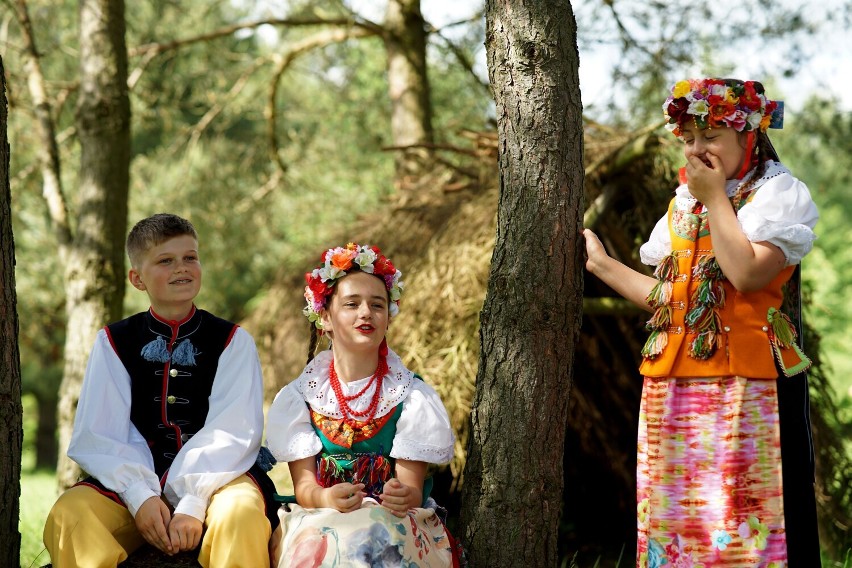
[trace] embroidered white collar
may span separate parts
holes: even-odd
[[[331,349],[319,353],[305,368],[295,382],[298,391],[313,410],[321,414],[337,419],[344,418],[330,382],[329,369],[333,356]],[[406,368],[397,354],[389,349],[387,359],[389,371],[383,379],[379,404],[375,417],[379,418],[389,413],[401,402],[405,400],[411,391],[414,373]],[[376,387],[371,387],[364,395],[348,403],[352,410],[359,412],[367,411]],[[367,377],[348,383],[341,381],[341,386],[345,395],[356,394],[371,378]]]
[[[790,173],[785,166],[779,162],[768,161],[765,173],[754,184],[751,189],[755,190],[763,185],[769,180],[780,175]],[[691,208],[697,201],[689,192],[687,184],[683,183],[676,190],[677,205],[679,209]],[[726,183],[726,192],[729,197],[733,196],[741,185],[749,181],[755,170],[753,170],[742,180],[728,180]]]

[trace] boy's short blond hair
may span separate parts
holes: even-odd
[[[196,230],[190,221],[173,214],[159,213],[139,221],[129,232],[126,243],[126,249],[132,267],[137,268],[141,260],[141,256],[152,247],[160,244],[172,238],[185,235],[192,236],[197,242],[198,238]]]

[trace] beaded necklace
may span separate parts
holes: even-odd
[[[380,354],[377,369],[365,386],[358,392],[349,396],[343,394],[342,387],[334,366],[334,359],[330,362],[329,373],[330,383],[338,401],[344,422],[354,428],[358,422],[354,417],[359,417],[361,422],[369,422],[375,417],[381,395],[383,378],[389,371],[385,356]],[[347,402],[360,398],[367,392],[371,385],[376,385],[370,404],[365,411],[354,411]]]

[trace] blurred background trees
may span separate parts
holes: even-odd
[[[259,340],[270,394],[291,378],[305,351],[298,303],[301,275],[323,247],[354,236],[372,239],[390,252],[396,247],[413,277],[398,329],[393,341],[454,406],[462,457],[478,352],[478,318],[497,221],[495,114],[484,58],[484,2],[446,16],[448,1],[232,0],[126,1],[127,88],[131,117],[127,214],[110,207],[117,226],[165,209],[189,217],[199,229],[206,276],[199,304],[225,318],[242,322]],[[822,338],[826,377],[834,387],[828,433],[842,444],[849,439],[852,414],[852,357],[848,348],[852,263],[843,228],[850,213],[850,104],[831,75],[813,83],[815,91],[806,93],[797,77],[813,77],[812,57],[850,23],[850,1],[772,3],[752,0],[701,6],[653,2],[584,0],[575,4],[584,110],[587,205],[595,203],[611,246],[633,255],[672,187],[679,152],[674,141],[646,130],[660,121],[659,109],[669,84],[683,77],[716,74],[763,79],[773,97],[788,99],[786,129],[772,135],[783,161],[810,186],[823,214],[816,249],[803,266],[810,293],[806,316]],[[69,343],[88,353],[91,331],[70,331],[66,263],[47,184],[63,188],[70,236],[86,237],[83,164],[86,142],[77,110],[85,98],[79,2],[70,0],[0,0],[0,54],[4,58],[10,107],[11,173],[23,390],[38,421],[26,434],[27,467],[56,468],[58,392]],[[590,566],[598,555],[617,557],[624,542],[629,559],[630,515],[636,396],[635,337],[641,337],[641,318],[606,320],[601,302],[588,302],[580,348],[589,367],[577,370],[566,449],[566,484],[560,553]],[[599,490],[601,518],[592,523],[575,510]],[[129,290],[123,298],[125,315],[147,308],[144,296]],[[44,78],[42,99],[32,89],[34,54]],[[607,67],[600,84],[583,80],[589,67]],[[29,50],[20,8],[27,8],[35,49]],[[123,272],[94,264],[86,269],[115,279]],[[53,123],[54,153],[38,126]],[[453,488],[463,484],[459,463],[447,477]],[[97,230],[98,238],[120,246],[124,240]],[[464,279],[464,286],[441,280],[442,272]],[[598,457],[577,451],[601,443]],[[587,280],[587,293],[606,294]],[[620,395],[595,399],[593,391]]]

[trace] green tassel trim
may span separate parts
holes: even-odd
[[[659,356],[662,353],[668,342],[668,333],[664,330],[654,330],[651,333],[641,351],[642,356],[648,359],[652,360]]]
[[[719,346],[720,338],[715,331],[706,331],[697,335],[690,345],[690,356],[700,360],[705,360],[711,358]]]
[[[770,324],[771,337],[771,341],[780,347],[785,349],[789,348],[795,344],[797,337],[797,333],[791,319],[784,313],[774,308],[769,308],[767,320]]]
[[[688,328],[694,330],[697,334],[697,336],[690,345],[689,355],[697,359],[702,360],[710,358],[715,352],[720,343],[720,338],[718,334],[721,324],[721,319],[717,311],[707,306],[697,306],[688,313],[685,319]]]
[[[725,292],[724,287],[720,281],[716,280],[701,280],[693,292],[690,303],[693,305],[698,305],[716,307],[722,307],[725,303]]]
[[[659,306],[653,315],[646,323],[646,329],[651,330],[659,330],[664,329],[671,324],[673,316],[673,310],[671,306],[667,305]]]
[[[653,359],[660,355],[668,343],[668,335],[666,328],[671,324],[673,317],[673,308],[669,305],[672,298],[673,283],[679,275],[679,260],[677,255],[674,251],[662,259],[654,271],[654,275],[658,280],[646,298],[646,303],[655,310],[654,314],[646,323],[646,329],[651,330],[649,337],[641,351],[642,356],[648,359]]]
[[[669,303],[672,296],[672,283],[668,281],[660,280],[654,286],[646,298],[646,303],[652,308],[656,309]]]
[[[663,258],[657,266],[654,272],[654,276],[660,280],[672,282],[676,279],[679,274],[678,265],[678,258],[675,252],[673,252]]]
[[[724,278],[724,276],[714,254],[709,254],[701,257],[693,269],[693,278],[701,280],[720,280]]]
[[[710,330],[713,323],[713,311],[711,307],[704,305],[698,305],[689,310],[685,317],[685,323],[688,329],[700,332]]]

